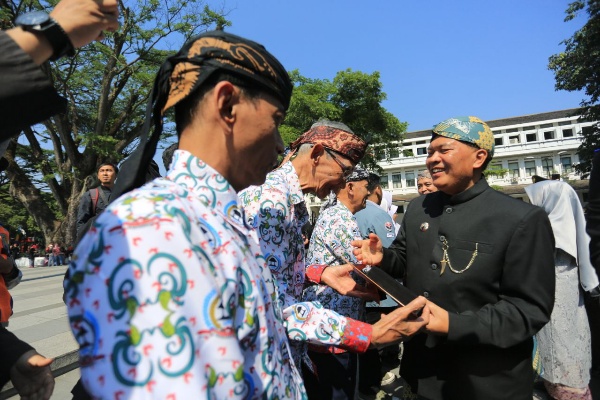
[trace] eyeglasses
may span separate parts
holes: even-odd
[[[346,178],[351,175],[354,170],[354,166],[349,166],[345,165],[339,161],[339,159],[335,156],[333,152],[328,149],[326,149],[327,152],[340,167],[341,168],[343,177]]]

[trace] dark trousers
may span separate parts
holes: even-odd
[[[309,351],[309,355],[316,369],[316,375],[303,366],[303,376],[306,389],[310,400],[354,399],[356,394],[357,374],[357,355],[349,352],[337,354],[313,352]]]
[[[399,363],[398,358],[398,345],[393,345],[388,348],[380,349],[370,349],[363,354],[359,354],[359,390],[364,393],[368,393],[370,389],[374,387],[379,388],[383,375],[385,375],[387,363],[384,365],[382,358],[383,353],[395,353],[397,363],[389,368],[390,369],[397,367]],[[398,307],[367,307],[366,312],[366,323],[373,324],[381,319],[381,314],[388,314]]]

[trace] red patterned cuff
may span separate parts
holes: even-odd
[[[339,347],[347,349],[355,353],[364,353],[369,347],[372,335],[372,325],[349,318],[347,318],[347,323],[343,334],[342,341]]]
[[[307,265],[305,271],[305,275],[306,279],[312,283],[319,284],[321,283],[321,277],[325,268],[329,266],[328,265],[324,265],[314,264],[312,265]]]

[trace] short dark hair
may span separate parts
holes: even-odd
[[[192,120],[198,105],[207,93],[218,83],[222,81],[227,81],[240,88],[243,94],[247,96],[251,99],[256,99],[264,92],[266,93],[258,83],[248,78],[221,71],[215,73],[193,92],[175,105],[175,118],[177,134],[180,135],[184,128],[188,126]]]
[[[376,188],[380,186],[380,176],[374,173],[369,173],[369,175],[367,179],[367,189],[369,192],[373,192]]]
[[[116,173],[118,174],[119,170],[116,164],[115,164],[111,162],[103,162],[105,163],[101,163],[97,168],[96,172],[97,172],[104,166],[112,166]]]

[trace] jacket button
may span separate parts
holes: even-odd
[[[444,242],[446,239],[444,235],[440,235],[439,240],[442,242]]]
[[[423,295],[425,298],[429,298],[429,292],[425,291],[424,293],[423,291]]]
[[[446,213],[450,214],[451,213],[453,212],[453,208],[452,207],[448,207],[447,209],[446,207]]]
[[[434,270],[436,270],[438,268],[437,264],[433,263],[431,265],[431,269]]]

